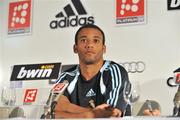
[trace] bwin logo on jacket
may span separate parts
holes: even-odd
[[[180,0],[168,0],[168,5],[167,3],[168,7],[168,10],[173,10],[180,9]]]
[[[63,11],[59,12],[56,16],[55,14],[56,19],[51,21],[50,24],[50,28],[53,29],[62,28],[71,27],[75,27],[80,25],[81,26],[87,24],[94,24],[94,17],[92,16],[87,16],[87,12],[82,4],[80,0],[71,0],[72,4],[73,5],[67,4],[63,9]]]

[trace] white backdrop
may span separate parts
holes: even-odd
[[[129,76],[131,81],[140,81],[141,85],[141,100],[150,99],[158,100],[162,108],[162,115],[171,115],[173,106],[173,98],[177,88],[171,88],[166,85],[167,78],[173,75],[173,71],[180,66],[180,26],[180,11],[177,10],[173,11],[167,11],[167,0],[147,0],[147,23],[142,25],[124,26],[115,26],[115,0],[81,0],[89,15],[94,16],[96,24],[100,26],[104,31],[106,35],[107,52],[104,58],[119,62],[143,61],[146,65],[146,70],[142,73],[131,73]],[[17,36],[11,37],[7,36],[7,21],[9,0],[0,0],[1,7],[2,21],[0,29],[2,30],[2,36],[1,34],[2,42],[0,52],[0,61],[2,61],[2,66],[0,65],[0,75],[4,77],[0,80],[2,85],[8,85],[11,72],[11,66],[18,64],[31,64],[35,63],[60,62],[64,64],[69,64],[78,63],[77,57],[73,52],[72,47],[74,43],[74,35],[78,27],[72,27],[61,29],[57,29],[53,30],[49,28],[50,21],[54,20],[57,13],[61,12],[66,5],[72,1],[68,0],[33,0],[32,32],[31,35],[25,36]],[[24,82],[24,87],[47,87],[47,82],[38,81],[36,82]]]
[[[2,48],[3,44],[2,39],[2,27],[0,30],[0,59],[1,57],[0,62],[0,83],[2,83]],[[2,4],[0,4],[0,11],[2,11]],[[2,12],[0,12],[0,18],[2,18]],[[0,19],[0,23],[2,26],[2,19]],[[0,84],[0,88],[2,85],[3,84]]]

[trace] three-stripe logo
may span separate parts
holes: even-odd
[[[87,13],[81,2],[78,0],[71,0],[71,1],[74,6],[76,10],[79,15],[86,15]],[[67,17],[71,16],[75,16],[75,13],[72,8],[70,4],[69,4],[64,7],[65,14],[66,12]],[[56,15],[56,18],[63,17],[65,17],[62,11]]]
[[[55,15],[56,19],[57,19],[59,20],[54,20],[50,22],[50,28],[53,29],[57,29],[59,26],[60,28],[71,27],[69,26],[74,27],[79,25],[83,26],[81,25],[88,24],[94,24],[94,17],[92,16],[87,16],[87,12],[80,0],[71,0],[72,4],[68,4],[62,9],[64,10]]]

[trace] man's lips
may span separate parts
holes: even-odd
[[[85,54],[95,54],[95,52],[91,51],[86,51]]]

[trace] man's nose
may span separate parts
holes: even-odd
[[[93,42],[92,41],[88,41],[86,45],[86,48],[93,48],[94,46]]]

